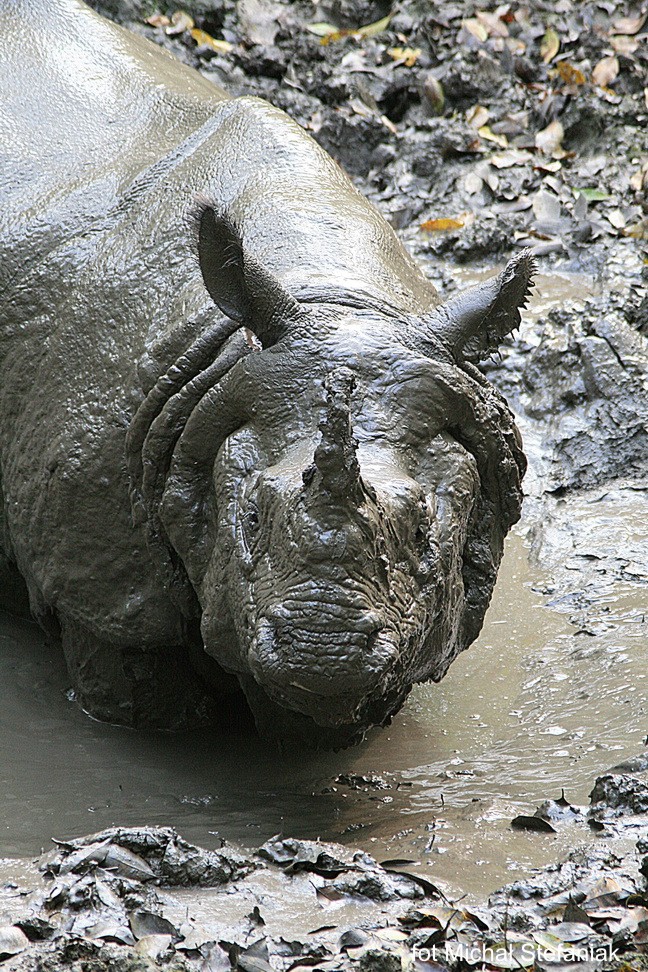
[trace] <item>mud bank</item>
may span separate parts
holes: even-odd
[[[4,968],[22,972],[67,968],[77,970],[228,970],[287,972],[297,968],[383,970],[429,969],[439,972],[472,968],[599,969],[637,970],[648,967],[648,759],[641,757],[597,779],[587,808],[572,807],[564,800],[546,802],[530,817],[518,817],[512,825],[538,831],[570,826],[581,844],[566,860],[500,889],[479,905],[453,900],[426,869],[404,859],[378,863],[365,852],[335,844],[275,837],[250,854],[224,847],[211,852],[192,845],[170,828],[112,828],[93,835],[56,844],[56,849],[1,889],[0,959]],[[635,851],[621,859],[615,852],[615,842],[622,834],[636,841]]]

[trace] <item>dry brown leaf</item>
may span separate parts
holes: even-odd
[[[464,186],[465,190],[469,195],[473,195],[481,191],[484,185],[482,178],[473,172],[469,172],[464,179]]]
[[[305,29],[321,38],[321,45],[327,45],[332,42],[348,37],[360,38],[374,36],[381,33],[386,30],[390,22],[392,14],[390,14],[377,21],[355,29],[339,29],[333,25],[326,22],[316,22],[305,25]]]
[[[476,11],[476,19],[484,26],[487,31],[489,36],[500,37],[508,37],[509,33],[507,26],[500,18],[497,11],[492,12]]]
[[[625,35],[614,35],[609,38],[610,44],[614,51],[627,57],[631,57],[635,53],[639,46],[639,39],[633,36]]]
[[[552,28],[548,28],[543,37],[541,44],[540,51],[543,62],[549,64],[558,53],[560,48],[560,41],[556,31]]]
[[[398,135],[398,130],[396,126],[389,117],[383,114],[379,116],[381,123],[394,135]]]
[[[490,114],[489,109],[477,104],[466,111],[466,122],[473,128],[478,129],[485,125],[488,121]]]
[[[615,33],[629,35],[634,35],[641,29],[648,16],[648,12],[644,12],[634,17],[624,17],[614,22],[613,27]]]
[[[364,37],[375,36],[386,30],[391,20],[391,13],[377,21],[361,27],[351,33],[357,34]]]
[[[493,142],[503,148],[508,148],[508,141],[506,136],[497,134],[492,131],[488,125],[482,125],[478,130],[479,136],[484,140]]]
[[[445,96],[443,88],[440,82],[429,73],[425,78],[422,87],[422,92],[432,112],[437,115],[442,113],[445,102]]]
[[[462,21],[462,26],[467,30],[478,40],[483,43],[488,39],[488,32],[485,26],[480,21],[475,18],[469,18]]]
[[[489,158],[490,163],[498,169],[502,169],[525,164],[531,160],[532,156],[529,151],[512,148],[504,152],[494,154]]]
[[[438,218],[427,220],[421,224],[421,229],[427,232],[444,231],[448,231],[457,230],[463,228],[465,224],[463,220],[452,218]]]
[[[526,44],[519,38],[508,37],[504,46],[514,55],[523,55],[526,51]]]
[[[413,67],[423,51],[419,48],[403,47],[394,47],[387,50],[388,55],[398,62],[409,68]]]
[[[558,159],[547,162],[541,162],[535,165],[534,164],[534,169],[544,172],[548,172],[552,173],[558,171],[562,168],[562,164]]]
[[[195,28],[190,31],[191,36],[198,46],[207,46],[220,53],[227,53],[233,49],[233,44],[224,40],[214,38],[208,33],[198,28]]]
[[[305,29],[311,33],[322,38],[330,38],[334,36],[341,37],[343,33],[335,26],[325,22],[316,22],[314,23],[306,24]]]
[[[645,218],[638,222],[627,227],[622,231],[624,236],[640,240],[644,240],[648,239],[648,218]]]
[[[630,185],[633,190],[640,191],[644,188],[648,188],[648,159],[643,163],[642,167],[635,172],[630,179]]]
[[[592,73],[592,80],[599,86],[603,88],[608,88],[613,81],[615,80],[619,73],[619,62],[616,56],[605,56],[595,66]]]
[[[556,63],[556,71],[565,84],[583,85],[586,81],[585,75],[577,68],[565,60]]]
[[[564,158],[566,154],[562,146],[562,140],[564,136],[564,128],[560,121],[554,119],[547,127],[536,134],[535,139],[535,146],[544,154],[558,159]]]
[[[625,227],[627,223],[627,221],[624,215],[620,209],[615,209],[605,214],[608,220],[614,228],[621,229]]]
[[[150,26],[157,27],[164,27],[169,26],[170,20],[167,16],[157,13],[145,19],[145,23],[149,24]]]
[[[170,25],[166,27],[166,35],[173,36],[181,34],[194,28],[195,24],[191,16],[186,11],[180,10],[176,10],[172,15],[170,21]]]

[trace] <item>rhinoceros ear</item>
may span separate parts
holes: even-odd
[[[486,357],[498,348],[502,338],[520,325],[520,311],[526,304],[532,286],[532,277],[536,270],[534,258],[529,250],[525,250],[510,261],[499,275],[457,295],[433,310],[424,322],[429,334],[448,347],[454,357],[475,361]]]
[[[228,317],[253,331],[265,346],[274,343],[288,330],[301,311],[298,301],[284,289],[278,280],[244,249],[240,236],[230,218],[219,213],[207,202],[200,201],[195,217],[199,263],[205,285],[213,301]]]

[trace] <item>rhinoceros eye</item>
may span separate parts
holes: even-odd
[[[243,514],[242,519],[244,529],[248,536],[253,536],[258,529],[260,520],[258,509],[254,506],[251,505]]]

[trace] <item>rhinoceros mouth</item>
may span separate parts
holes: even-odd
[[[338,720],[330,719],[317,721],[313,716],[289,707],[271,696],[249,675],[241,675],[239,679],[258,728],[263,737],[278,744],[281,751],[286,751],[286,746],[295,749],[339,750],[361,742],[370,728],[387,726],[396,712],[401,708],[412,687],[412,682],[395,682],[386,693],[375,699],[367,699],[352,721],[342,718]],[[330,712],[329,700],[326,700],[327,712]]]
[[[258,625],[248,656],[249,668],[257,683],[273,701],[282,706],[308,716],[321,726],[336,726],[358,722],[369,703],[378,707],[382,698],[388,695],[389,686],[398,680],[402,671],[401,656],[396,640],[360,618],[358,625],[343,631],[324,630],[315,631],[277,625],[264,618]]]

